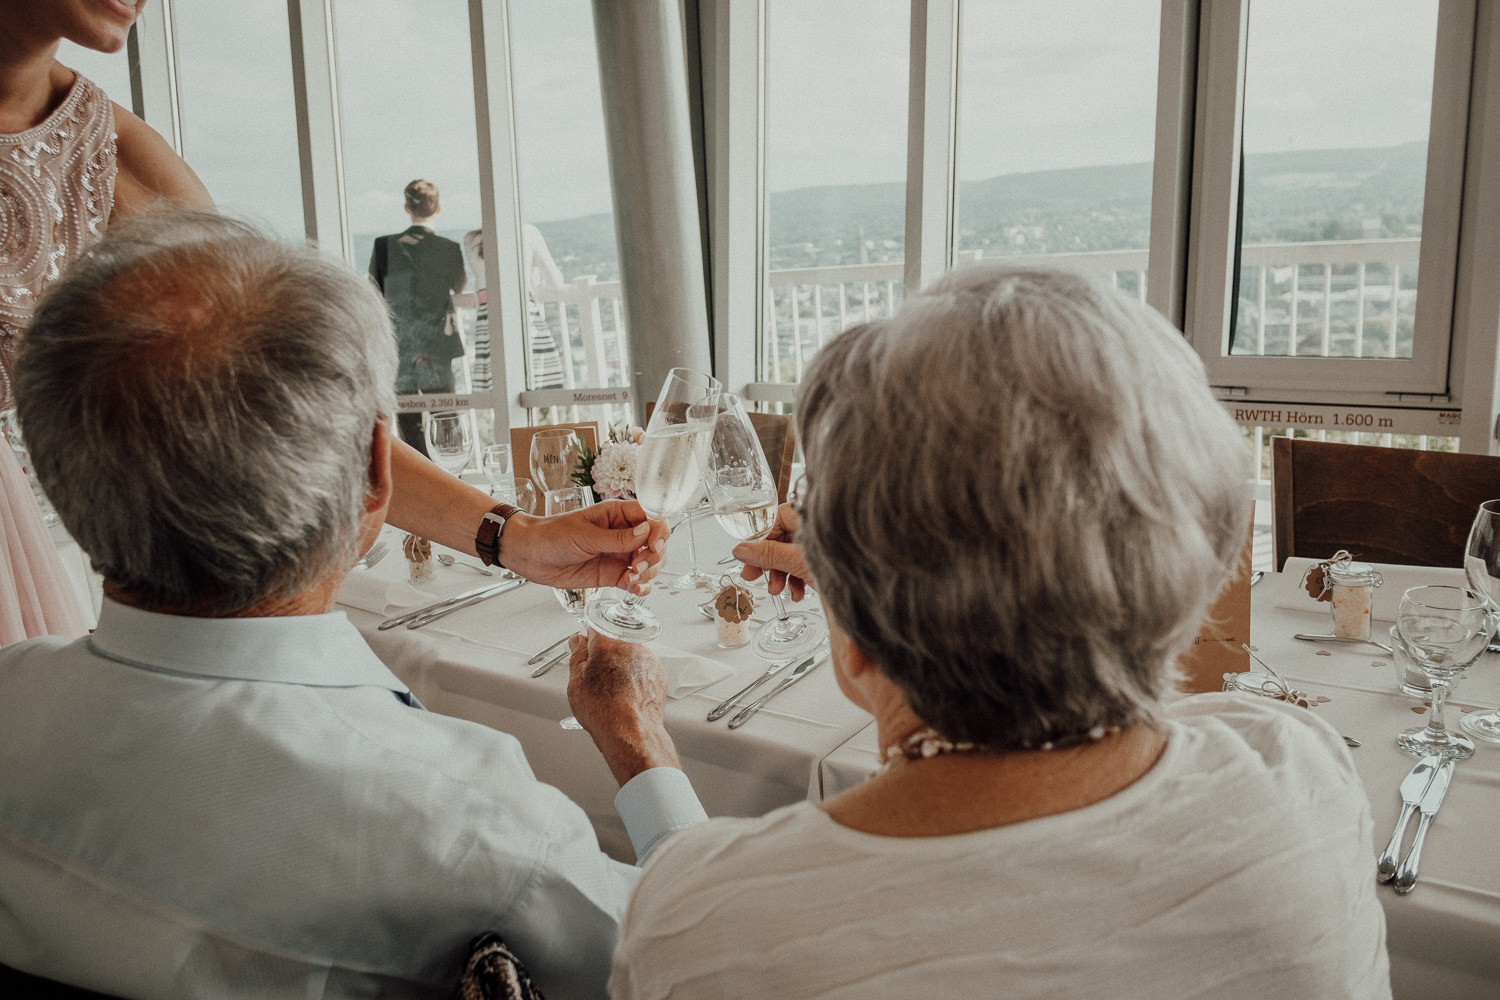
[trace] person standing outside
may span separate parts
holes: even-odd
[[[404,209],[413,222],[404,232],[376,239],[368,272],[390,305],[395,328],[399,365],[396,384],[397,394],[453,392],[456,387],[452,361],[465,353],[451,296],[465,289],[468,280],[460,244],[435,234],[429,222],[441,209],[437,185],[419,178],[404,188]],[[426,455],[420,411],[398,414],[398,431],[402,440]]]

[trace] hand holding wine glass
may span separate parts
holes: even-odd
[[[1405,730],[1397,736],[1398,747],[1415,756],[1438,754],[1462,760],[1474,754],[1474,742],[1445,728],[1443,713],[1446,697],[1456,683],[1459,675],[1484,651],[1494,627],[1484,596],[1469,589],[1449,586],[1421,586],[1408,589],[1397,612],[1396,633],[1409,656],[1428,677],[1432,687],[1431,713],[1426,726]]]
[[[637,459],[634,486],[636,499],[649,518],[660,520],[684,508],[702,486],[703,454],[714,417],[712,406],[721,387],[715,378],[688,369],[674,368],[668,373],[647,426]],[[623,599],[601,599],[589,603],[587,615],[590,626],[614,638],[637,642],[649,641],[661,633],[661,624],[654,614],[639,605],[635,593]]]
[[[1481,504],[1474,521],[1465,547],[1465,571],[1469,586],[1485,597],[1492,624],[1491,632],[1500,620],[1500,500],[1490,500]],[[1462,728],[1471,735],[1486,742],[1500,743],[1500,710],[1467,713],[1460,719]]]
[[[741,400],[733,394],[721,393],[716,406],[713,431],[710,437],[704,477],[712,509],[720,526],[729,534],[747,542],[765,537],[776,523],[778,504],[777,483]],[[779,660],[796,657],[814,649],[827,635],[826,625],[804,612],[788,613],[780,595],[771,595],[776,617],[760,630],[755,641],[755,652],[766,659]]]

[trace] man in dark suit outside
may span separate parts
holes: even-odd
[[[460,244],[435,234],[428,223],[441,209],[437,185],[418,178],[404,188],[405,209],[413,224],[402,233],[376,238],[369,273],[384,295],[393,315],[399,361],[396,388],[398,394],[451,392],[456,388],[451,361],[465,353],[451,296],[466,287],[467,276]],[[398,414],[399,437],[421,452],[427,454],[420,411]]]

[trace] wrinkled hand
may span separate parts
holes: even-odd
[[[660,571],[670,530],[664,522],[649,520],[639,504],[632,501],[607,501],[579,510],[543,518],[518,513],[509,520],[501,540],[501,563],[532,581],[554,587],[588,588],[615,587],[643,594],[650,592],[649,582]]]
[[[638,774],[652,767],[681,765],[664,723],[668,684],[666,675],[654,653],[643,645],[622,642],[595,632],[586,637],[576,635],[570,638],[570,676],[566,693],[575,718],[591,736],[621,786]]]
[[[763,573],[768,574],[768,589],[771,594],[781,594],[784,588],[788,590],[793,600],[800,601],[805,595],[806,588],[815,584],[805,564],[801,547],[793,540],[800,520],[791,505],[783,504],[778,508],[776,522],[769,534],[763,540],[739,543],[733,550],[733,555],[745,564],[741,572],[742,577],[749,581],[757,580]]]

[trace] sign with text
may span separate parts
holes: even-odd
[[[1456,437],[1462,432],[1462,411],[1455,409],[1412,409],[1248,401],[1244,400],[1220,400],[1228,413],[1240,425],[1306,430]]]
[[[397,412],[464,409],[472,408],[471,397],[467,395],[397,395]]]

